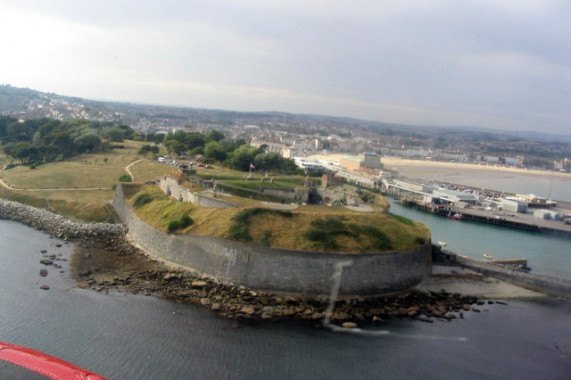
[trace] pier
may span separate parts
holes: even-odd
[[[468,221],[482,223],[534,232],[538,232],[571,238],[571,225],[558,221],[539,219],[530,214],[513,212],[498,212],[498,210],[487,210],[481,207],[465,204],[456,205],[448,203],[436,204],[426,200],[432,199],[433,195],[420,189],[420,184],[418,189],[396,185],[385,180],[382,181],[385,194],[399,200],[401,204],[410,207],[414,207],[418,210],[446,217],[453,217],[457,222]],[[560,202],[563,205],[571,207],[568,203]]]
[[[535,291],[560,297],[568,298],[571,293],[571,281],[566,279],[529,272],[529,268],[523,270],[519,264],[524,263],[527,268],[527,260],[523,259],[488,261],[483,261],[477,260],[443,249],[439,246],[433,244],[433,258],[434,262],[467,268],[484,275]]]
[[[446,217],[457,214],[461,214],[461,221],[470,221],[498,226],[523,230],[551,234],[571,238],[571,225],[565,224],[561,222],[538,219],[526,214],[512,213],[505,213],[502,215],[495,214],[489,211],[472,208],[438,205],[423,204],[415,200],[405,198],[400,202],[404,205],[417,208],[419,210]]]

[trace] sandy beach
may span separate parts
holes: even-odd
[[[553,176],[571,179],[571,173],[552,171],[526,169],[488,165],[484,165],[468,163],[445,162],[411,159],[406,159],[398,157],[387,156],[383,156],[381,160],[386,169],[397,170],[404,167],[425,168],[434,168],[460,170],[469,170],[492,171],[508,173],[512,173],[542,176]],[[345,153],[312,155],[307,158],[314,159],[325,160],[339,163],[342,157],[351,156],[357,156]]]

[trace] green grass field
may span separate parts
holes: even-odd
[[[173,170],[173,167],[160,163],[155,160],[151,159],[146,159],[143,161],[141,161],[132,166],[130,169],[133,175],[133,182],[142,182],[159,179],[160,177]]]
[[[112,189],[121,175],[126,174],[124,167],[142,158],[137,152],[144,143],[125,141],[121,146],[108,152],[78,156],[66,161],[41,165],[32,170],[27,166],[16,166],[10,169],[0,172],[0,178],[12,188],[0,187],[0,197],[43,208],[74,218],[94,222],[113,222],[116,218],[113,210],[108,207],[114,193]],[[17,162],[2,154],[0,160],[1,165],[17,164]]]

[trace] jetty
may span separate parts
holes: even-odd
[[[495,190],[482,190],[477,193],[473,190],[464,188],[464,191],[457,190],[449,190],[430,184],[402,178],[404,179],[382,179],[382,193],[398,200],[405,206],[414,207],[418,210],[449,218],[458,222],[469,221],[535,232],[539,232],[571,238],[571,204],[564,202],[544,201],[544,208],[549,206],[549,210],[537,210],[538,205],[519,196],[516,201],[509,196],[500,197]],[[556,215],[555,209],[561,210],[561,216],[566,218],[565,222],[560,220],[556,220],[550,215]],[[528,212],[528,207],[537,211],[544,211],[543,218],[538,217],[533,213]]]
[[[442,263],[466,268],[482,274],[486,276],[498,279],[521,287],[535,291],[560,297],[568,298],[571,293],[571,280],[541,274],[531,273],[530,274],[526,259],[500,260],[479,261],[444,249],[437,245],[433,245],[433,261],[436,263]]]
[[[401,203],[406,206],[413,207],[421,211],[428,212],[437,215],[448,217],[451,215],[461,214],[461,218],[456,218],[465,221],[469,221],[523,230],[551,234],[571,238],[571,225],[559,222],[559,223],[549,220],[538,219],[532,216],[518,213],[507,213],[499,214],[485,210],[468,207],[460,207],[445,205],[428,204],[412,199],[402,198]]]

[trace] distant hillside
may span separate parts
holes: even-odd
[[[571,143],[571,135],[555,135],[530,131],[514,131],[496,130],[466,126],[448,126],[436,127],[432,126],[410,125],[361,120],[353,118],[308,114],[295,114],[283,112],[245,112],[156,105],[89,100],[5,85],[0,85],[0,114],[27,119],[31,118],[50,117],[65,120],[84,118],[96,121],[105,121],[123,123],[131,126],[142,118],[150,120],[149,124],[153,125],[153,120],[160,120],[162,124],[170,128],[181,127],[190,124],[200,124],[226,126],[234,125],[238,123],[245,125],[282,125],[296,128],[300,132],[316,126],[326,129],[333,126],[355,132],[359,131],[388,134],[416,135],[420,140],[451,135],[471,140],[485,139],[494,136],[507,136],[526,140]]]

